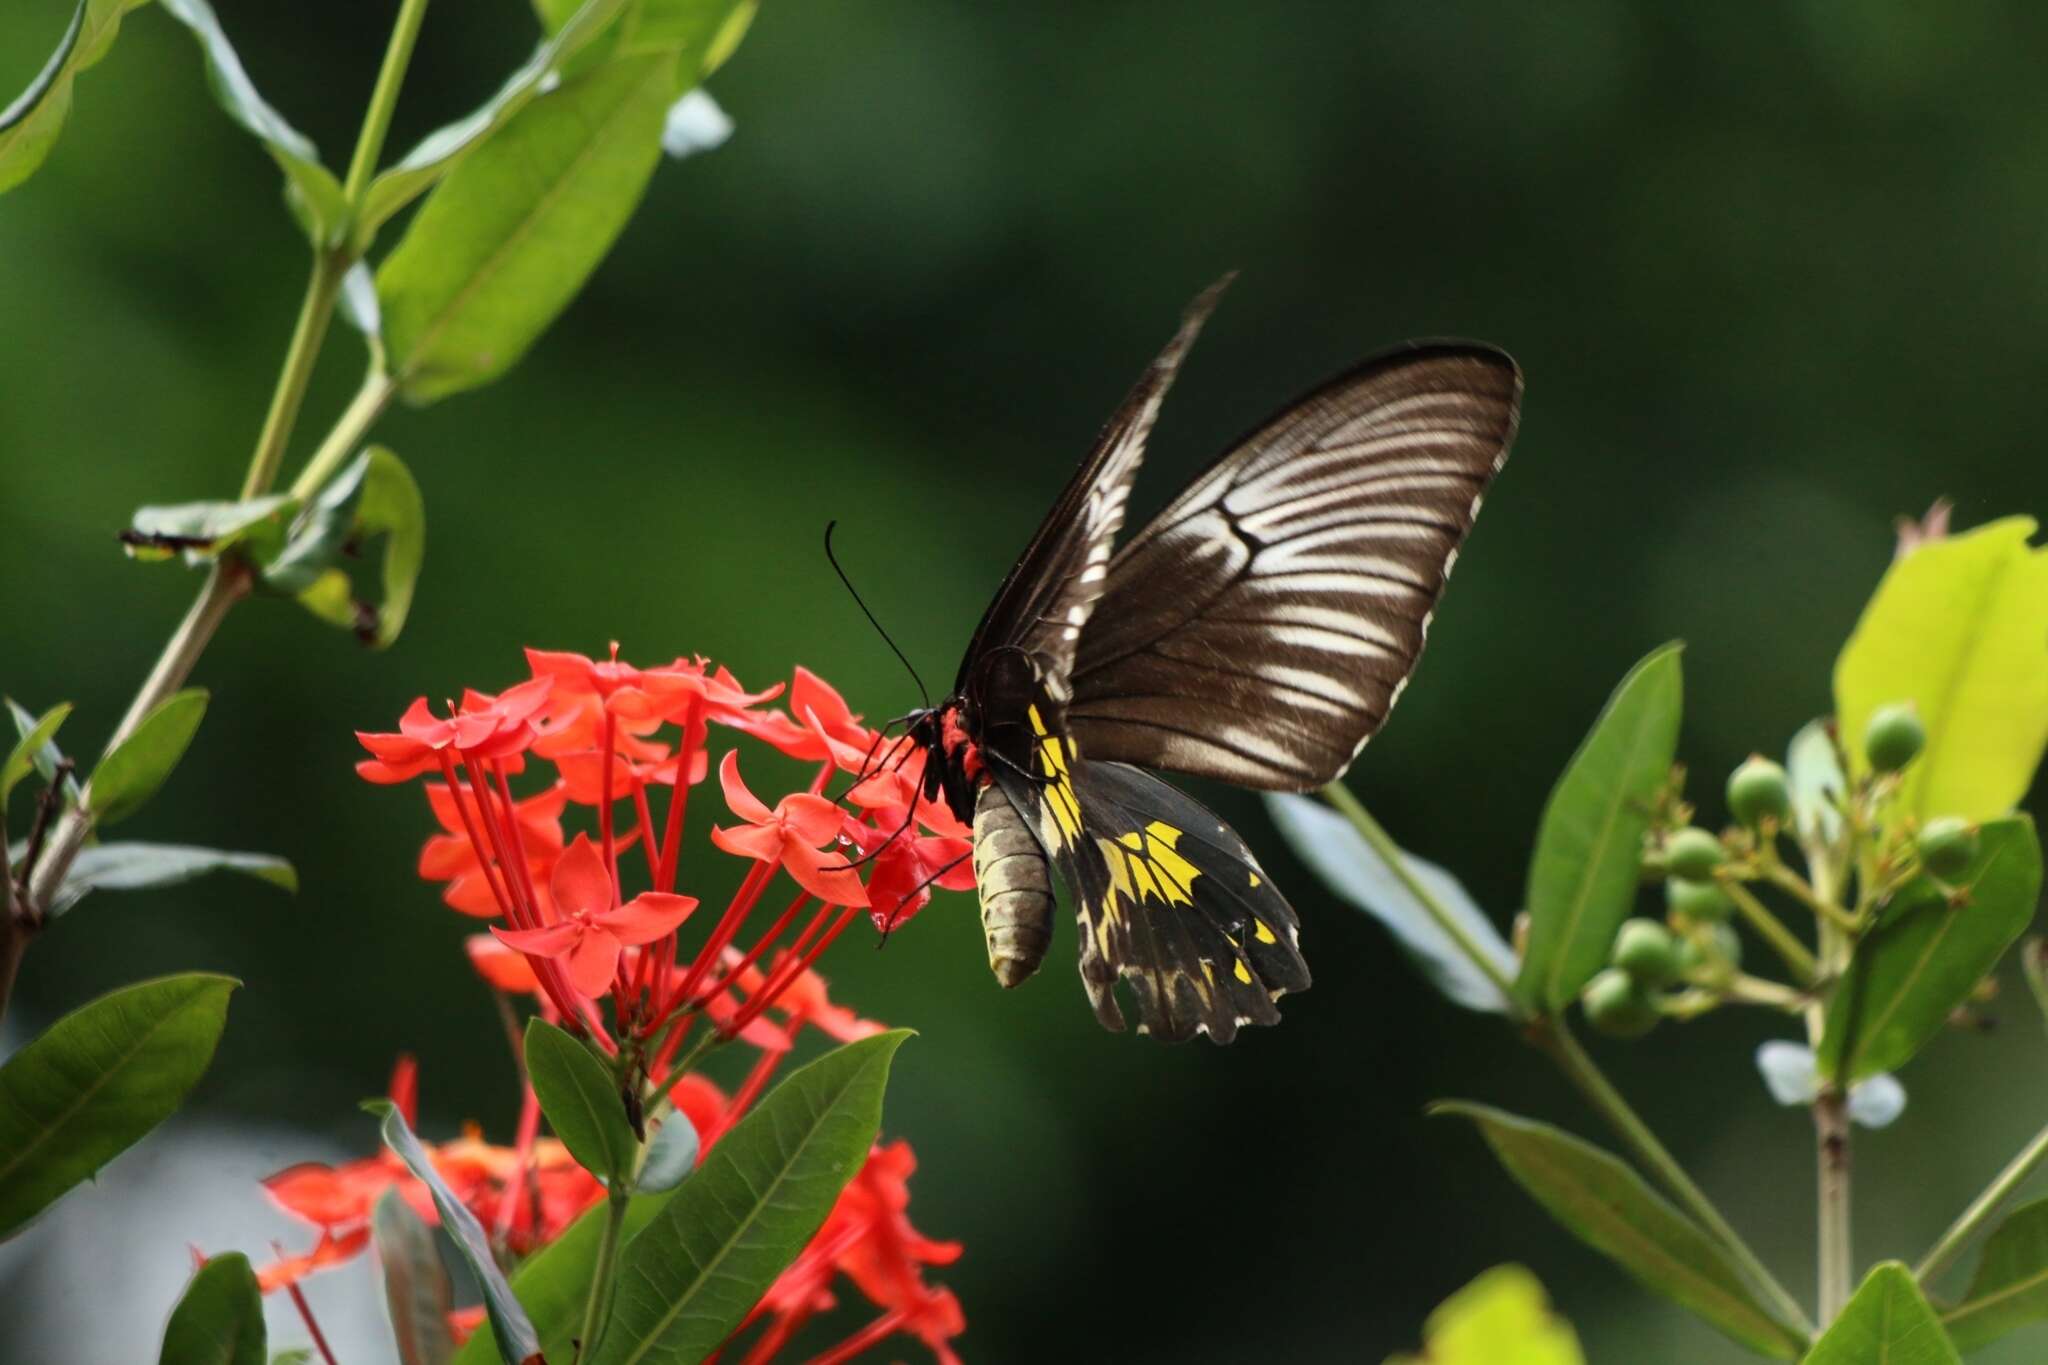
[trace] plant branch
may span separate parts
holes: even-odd
[[[1803,987],[1813,985],[1820,973],[1814,954],[1759,900],[1740,883],[1732,880],[1723,880],[1721,885],[1745,920],[1776,952]]]
[[[290,487],[291,496],[303,500],[312,497],[356,452],[356,448],[395,395],[396,382],[377,365],[367,375],[362,386]]]
[[[110,751],[127,738],[151,710],[181,687],[230,608],[249,591],[248,571],[234,562],[216,563],[199,595],[172,636],[105,747]],[[55,894],[91,830],[91,783],[89,777],[76,804],[58,821],[32,877],[24,909],[37,915],[54,902]]]
[[[1766,1267],[1584,1051],[1562,1018],[1548,1018],[1535,1021],[1525,1033],[1533,1045],[1551,1059],[1635,1156],[1723,1248],[1784,1319],[1807,1332],[1812,1327],[1802,1307]]]
[[[1322,788],[1322,795],[1348,819],[1457,948],[1502,993],[1512,1017],[1519,1020],[1528,1017],[1514,991],[1513,982],[1479,946],[1467,930],[1410,871],[1405,854],[1356,797],[1340,782],[1333,782]]]
[[[1763,868],[1766,880],[1790,894],[1819,918],[1832,921],[1837,927],[1853,932],[1858,928],[1858,922],[1849,912],[1821,896],[1805,880],[1773,858]]]
[[[316,255],[307,289],[273,396],[239,496],[244,501],[266,494],[274,482],[332,318],[341,283],[350,262],[340,253],[321,249]]]
[[[1850,1214],[1850,1132],[1845,1093],[1831,1084],[1814,1101],[1812,1110],[1815,1127],[1818,1173],[1818,1311],[1822,1327],[1832,1322],[1847,1303],[1852,1289],[1853,1259]]]
[[[1916,1279],[1924,1288],[1930,1287],[1966,1245],[2048,1155],[2048,1127],[2044,1127],[1971,1203],[1922,1259],[1914,1271]]]
[[[403,0],[387,45],[387,50],[359,134],[344,185],[344,195],[352,209],[358,209],[375,172],[426,9],[427,0]]]

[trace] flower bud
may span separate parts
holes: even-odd
[[[1911,702],[1882,706],[1871,715],[1865,734],[1865,754],[1873,770],[1882,773],[1892,773],[1902,769],[1921,753],[1926,741],[1926,731]]]
[[[1929,820],[1920,830],[1917,840],[1918,851],[1923,867],[1934,876],[1951,880],[1965,871],[1977,852],[1978,842],[1976,827],[1959,817],[1947,816]]]
[[[1584,990],[1582,1002],[1588,1022],[1599,1031],[1616,1037],[1635,1038],[1644,1035],[1654,1027],[1660,1017],[1655,1002],[1644,988],[1624,970],[1610,967],[1597,974]]]
[[[1672,834],[1666,842],[1665,851],[1668,870],[1674,878],[1694,882],[1710,881],[1716,868],[1725,861],[1726,854],[1719,840],[1707,830],[1689,826]]]
[[[1785,769],[1777,763],[1758,755],[1753,755],[1731,773],[1727,786],[1728,807],[1738,822],[1754,829],[1768,818],[1781,826],[1789,821],[1791,810],[1789,783]]]
[[[1673,935],[1662,923],[1646,918],[1633,918],[1624,922],[1617,933],[1612,952],[1612,962],[1640,984],[1650,987],[1666,986],[1676,979],[1680,971],[1678,947]]]
[[[1734,912],[1733,901],[1722,888],[1712,882],[1690,882],[1672,878],[1665,882],[1667,906],[1673,914],[1692,922],[1716,923],[1727,920]]]

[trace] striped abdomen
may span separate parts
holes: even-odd
[[[1037,970],[1047,951],[1051,935],[1053,903],[1048,861],[1035,836],[997,783],[989,782],[979,792],[973,820],[973,860],[991,968],[1002,987],[1015,987]]]

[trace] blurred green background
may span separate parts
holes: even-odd
[[[1656,642],[1688,640],[1685,753],[1709,821],[1725,771],[1826,708],[1832,657],[1890,553],[1890,517],[1952,495],[1959,525],[2048,506],[2039,412],[2048,296],[2047,9],[2025,4],[1812,0],[1780,6],[1126,3],[770,5],[711,89],[738,124],[727,148],[663,169],[624,239],[571,310],[505,382],[380,424],[425,489],[428,566],[406,635],[382,656],[278,603],[238,610],[195,675],[216,697],[193,754],[131,835],[282,852],[304,876],[296,901],[234,879],[86,903],[32,948],[17,1004],[27,1025],[144,974],[209,967],[245,977],[199,1115],[309,1127],[368,1151],[372,1127],[353,1107],[406,1048],[421,1056],[427,1129],[510,1128],[513,1082],[496,1021],[458,946],[468,929],[411,870],[431,821],[418,795],[359,783],[352,728],[386,728],[411,697],[516,680],[525,643],[655,659],[701,650],[758,685],[807,663],[877,716],[904,710],[914,691],[831,577],[817,542],[836,516],[847,566],[928,678],[943,682],[995,582],[1186,298],[1228,267],[1243,272],[1168,403],[1139,499],[1142,515],[1250,421],[1321,376],[1398,338],[1454,332],[1505,345],[1529,378],[1522,436],[1456,574],[1418,681],[1351,781],[1398,839],[1453,869],[1505,919],[1546,789],[1615,679]],[[1229,1050],[1102,1035],[1082,1001],[1063,934],[1048,971],[1008,997],[987,976],[972,898],[948,896],[880,954],[850,936],[826,963],[839,998],[922,1035],[901,1055],[885,1129],[916,1144],[915,1221],[968,1249],[942,1276],[966,1305],[970,1360],[1372,1360],[1415,1340],[1425,1311],[1488,1264],[1519,1258],[1539,1271],[1599,1362],[1744,1358],[1551,1227],[1461,1126],[1420,1116],[1433,1096],[1481,1097],[1606,1137],[1534,1053],[1423,990],[1376,928],[1305,880],[1251,800],[1210,792],[1296,898],[1317,987]],[[113,536],[136,504],[231,495],[267,399],[307,265],[268,159],[210,103],[190,37],[146,8],[91,73],[51,163],[0,209],[0,687],[34,707],[73,698],[72,748],[96,748],[198,584],[177,567],[125,562]],[[1810,1292],[1812,1159],[1807,1119],[1768,1103],[1749,1059],[1769,1020],[1724,1015],[1597,1051],[1775,1268]],[[1903,1076],[1913,1101],[1901,1123],[1858,1144],[1858,1253],[1915,1256],[2048,1113],[2040,1029],[2013,982],[1992,1035],[1945,1037]],[[255,81],[336,163],[344,161],[394,5],[217,3]],[[519,0],[443,0],[430,12],[393,149],[482,100],[529,49],[535,27]],[[67,0],[15,0],[0,12],[0,93],[24,85],[64,24]],[[359,377],[360,344],[336,329],[289,465],[294,469]],[[0,1313],[0,1359],[67,1359],[63,1346],[11,1313]],[[75,1305],[161,1321],[115,1279]],[[6,1297],[46,1294],[30,1232]],[[182,1275],[184,1230],[131,1228]],[[2040,1359],[2039,1332],[1982,1359]]]

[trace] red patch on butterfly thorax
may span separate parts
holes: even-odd
[[[961,708],[957,705],[948,705],[940,713],[941,729],[940,744],[946,761],[977,787],[989,779],[978,746],[967,732],[961,721]]]

